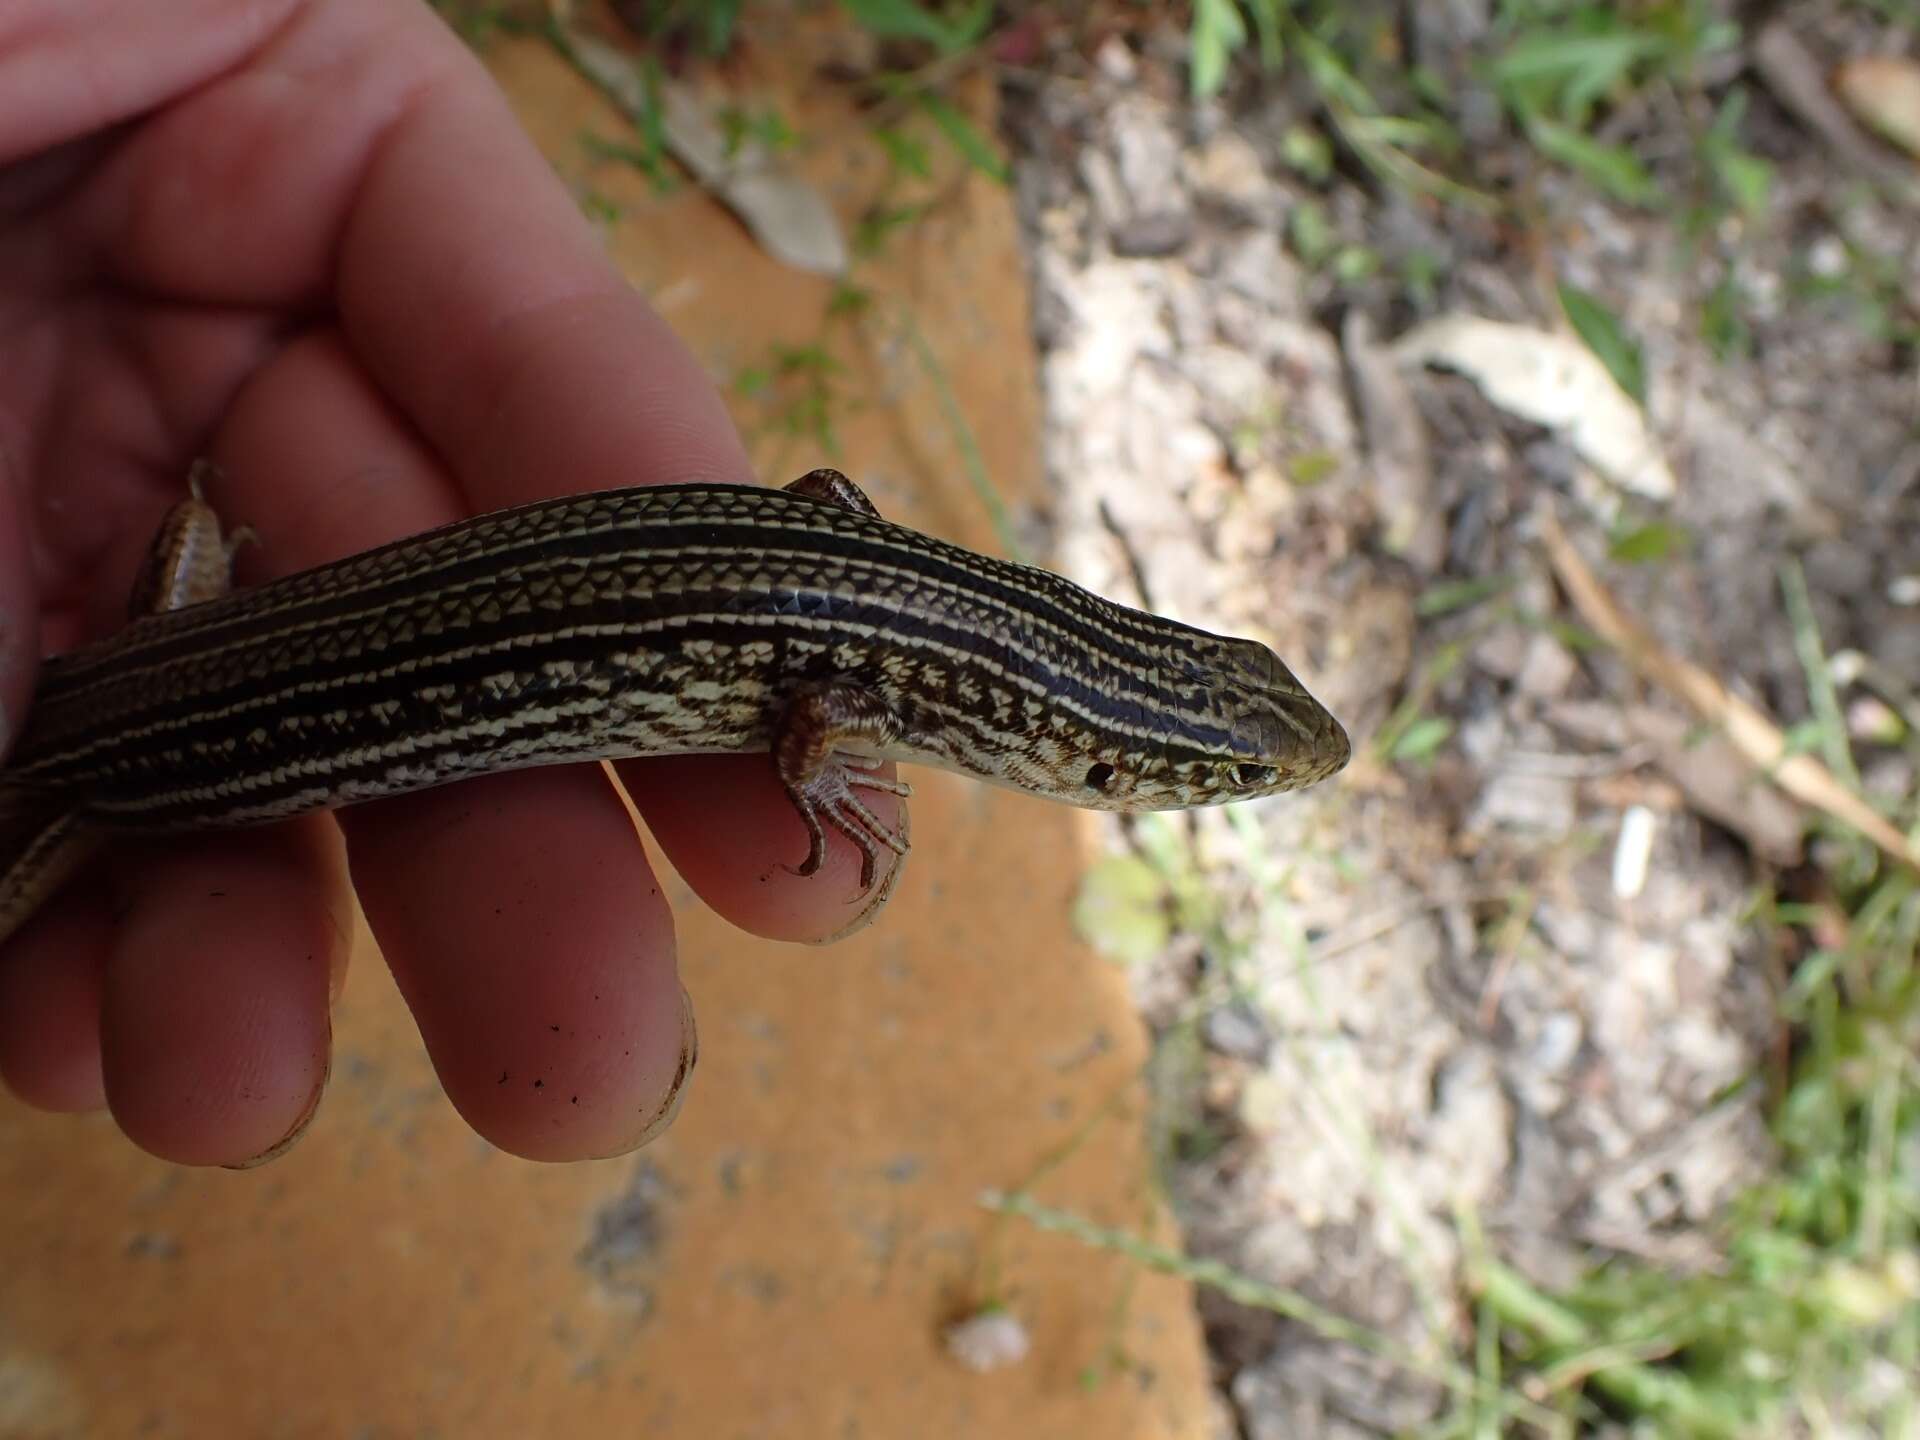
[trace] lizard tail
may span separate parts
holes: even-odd
[[[95,848],[73,807],[63,796],[0,782],[0,944],[16,931],[64,883]]]

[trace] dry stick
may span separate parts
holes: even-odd
[[[1862,833],[1891,857],[1914,870],[1920,870],[1920,853],[1907,837],[1838,780],[1820,761],[1807,754],[1790,753],[1785,735],[1760,709],[1734,695],[1711,674],[1667,649],[1619,605],[1572,545],[1547,502],[1536,510],[1542,540],[1563,585],[1588,627],[1610,644],[1643,676],[1685,701],[1700,717],[1720,728],[1734,746],[1783,791]]]
[[[1856,124],[1848,111],[1834,96],[1824,67],[1800,43],[1787,23],[1776,20],[1762,28],[1749,50],[1755,70],[1781,104],[1820,138],[1842,162],[1878,186],[1900,204],[1910,208],[1920,201],[1920,189],[1912,166],[1878,144]]]

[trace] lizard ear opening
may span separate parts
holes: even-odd
[[[1088,788],[1097,791],[1104,791],[1114,778],[1115,770],[1113,766],[1104,762],[1097,762],[1090,767],[1085,778],[1085,783]]]

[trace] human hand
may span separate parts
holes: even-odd
[[[375,0],[38,1],[0,22],[0,675],[0,749],[24,722],[37,657],[117,628],[131,577],[195,455],[211,455],[223,476],[208,496],[225,521],[258,532],[240,559],[241,584],[270,578],[473,513],[564,492],[675,479],[754,480],[720,400],[691,357],[623,280],[484,72],[424,5]],[[0,1077],[29,1104],[68,1112],[108,1106],[128,1137],[180,1163],[241,1164],[275,1152],[313,1113],[330,1066],[330,1010],[351,945],[351,884],[411,1009],[448,1096],[480,1135],[523,1157],[556,1160],[623,1152],[664,1127],[692,1059],[670,915],[619,797],[597,766],[509,774],[261,830],[121,849],[57,898],[0,953]],[[836,835],[823,871],[803,881],[783,868],[806,852],[806,833],[763,756],[626,761],[619,773],[660,845],[703,900],[736,926],[771,938],[818,941],[848,926],[860,855]]]

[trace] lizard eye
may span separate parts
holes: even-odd
[[[1092,765],[1087,772],[1085,782],[1088,788],[1098,791],[1104,791],[1113,779],[1115,772],[1113,765],[1101,762]]]
[[[1242,763],[1234,766],[1231,772],[1232,783],[1239,789],[1253,789],[1271,783],[1276,773],[1274,767],[1249,763]]]

